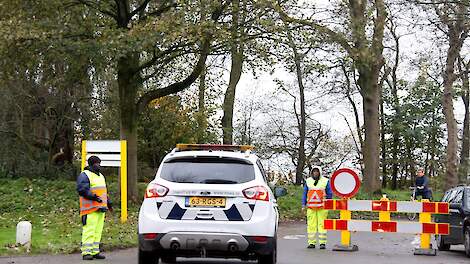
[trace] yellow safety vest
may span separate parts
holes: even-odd
[[[86,215],[99,210],[100,209],[107,209],[107,191],[105,179],[101,173],[98,175],[90,171],[86,170],[84,172],[87,176],[89,180],[90,184],[90,193],[95,194],[101,198],[102,202],[100,203],[96,201],[87,199],[87,198],[80,196],[80,216]]]
[[[324,199],[326,195],[326,189],[329,179],[324,177],[320,177],[316,186],[315,183],[314,185],[315,181],[312,177],[308,177],[310,178],[307,178],[306,183],[308,189],[307,198],[307,202],[306,204],[308,208],[313,209],[322,209],[324,205]]]

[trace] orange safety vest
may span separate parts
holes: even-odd
[[[320,177],[319,181],[318,181],[317,185],[314,185],[315,181],[313,178],[309,177],[306,182],[307,188],[308,186],[307,199],[307,208],[314,209],[318,209],[316,210],[322,209],[324,205],[324,201],[326,194],[326,188],[329,180],[328,179],[324,177]]]
[[[90,200],[84,197],[80,196],[80,216],[86,215],[101,209],[107,209],[107,191],[105,179],[102,174],[98,175],[90,171],[86,170],[84,172],[87,176],[90,182],[90,192],[100,197],[102,201],[101,203],[93,200]]]

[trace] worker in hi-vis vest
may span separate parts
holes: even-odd
[[[307,211],[307,222],[308,244],[308,248],[314,248],[317,243],[317,232],[318,234],[318,241],[320,245],[320,249],[326,249],[327,233],[324,227],[324,220],[327,219],[328,211],[324,209],[324,199],[332,199],[332,191],[329,183],[329,179],[321,175],[321,167],[316,166],[311,169],[309,176],[306,180],[304,188],[302,203],[302,209]]]
[[[82,242],[81,249],[83,260],[105,259],[104,255],[100,254],[100,243],[105,217],[105,212],[109,210],[112,211],[112,205],[108,196],[105,178],[100,172],[101,167],[100,166],[101,160],[96,156],[91,156],[88,160],[88,165],[78,177],[77,182],[77,189],[80,201],[80,214],[83,227],[82,230]]]

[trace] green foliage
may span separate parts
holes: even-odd
[[[427,174],[431,177],[437,177],[443,173],[443,163],[445,148],[441,140],[444,136],[444,117],[442,111],[441,97],[442,92],[438,84],[428,76],[428,67],[424,64],[420,64],[420,73],[416,79],[412,82],[399,81],[398,84],[400,90],[398,96],[399,109],[397,110],[391,88],[386,85],[384,93],[384,104],[386,108],[385,115],[385,126],[387,153],[388,155],[385,164],[390,174],[393,163],[397,163],[399,168],[399,185],[408,184],[414,179],[415,173],[417,167],[424,167]],[[392,150],[395,143],[393,136],[395,134],[399,135],[398,148],[398,155],[396,160],[394,160]]]
[[[140,136],[139,141],[139,160],[147,163],[147,165],[155,169],[158,167],[163,157],[173,149],[177,143],[196,143],[196,130],[198,129],[196,121],[196,113],[189,107],[185,106],[179,96],[170,96],[153,101],[152,106],[141,116],[138,128]],[[206,136],[208,142],[216,136],[209,132]]]

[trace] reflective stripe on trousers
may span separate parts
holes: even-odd
[[[103,228],[104,224],[105,214],[104,212],[93,212],[87,215],[86,224],[82,228],[82,248],[81,246],[82,255],[88,255],[86,254],[95,255],[100,252],[99,247],[100,242]]]
[[[314,246],[317,242],[316,237],[318,232],[318,239],[320,244],[326,244],[327,242],[327,232],[324,228],[324,220],[327,219],[328,214],[328,210],[323,210],[307,209],[307,234],[308,244],[313,244]]]

